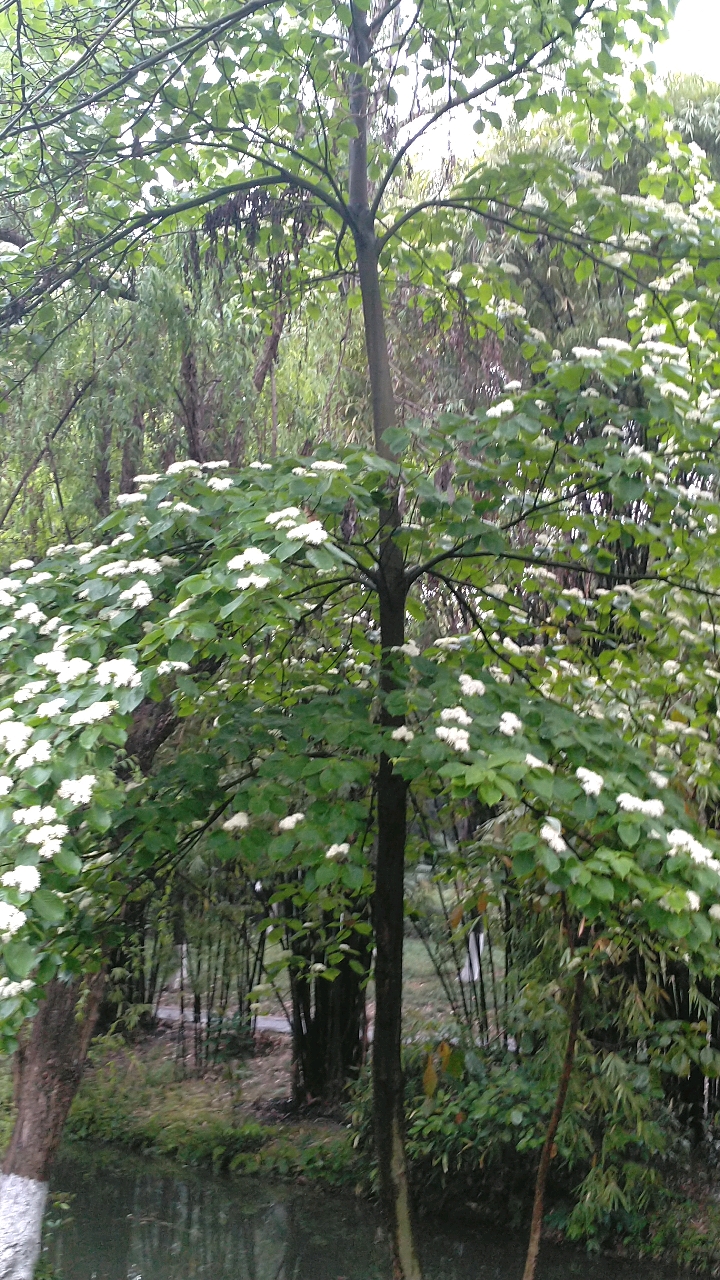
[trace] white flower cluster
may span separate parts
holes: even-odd
[[[240,810],[222,824],[224,830],[230,832],[237,830],[244,830],[248,828],[250,819],[248,813]]]
[[[278,828],[281,832],[292,831],[298,824],[304,820],[305,814],[301,812],[297,812],[288,815],[279,821]]]
[[[673,853],[688,853],[693,861],[698,865],[706,867],[720,874],[720,860],[716,859],[710,849],[703,845],[689,833],[681,829],[675,828],[666,836]]]
[[[469,736],[467,730],[460,728],[441,726],[435,729],[435,736],[446,743],[454,750],[460,752],[467,752],[469,749]]]
[[[498,727],[500,733],[507,737],[511,737],[523,730],[523,722],[518,716],[511,712],[506,712],[501,715]]]
[[[554,772],[553,767],[548,763],[537,757],[531,753],[527,753],[525,757],[525,763],[529,768],[546,770],[552,773]]]
[[[312,463],[313,469],[319,472],[331,473],[332,472],[340,472],[348,470],[346,464],[331,460],[319,460]]]
[[[270,513],[265,518],[265,523],[281,528],[289,528],[294,526],[297,518],[301,513],[300,509],[294,506],[290,506],[279,511]]]
[[[227,567],[228,571],[239,570],[254,566],[260,566],[266,563],[271,559],[270,555],[255,547],[250,547],[240,554],[234,557],[228,562]]]
[[[468,715],[464,708],[460,706],[450,708],[446,708],[441,711],[440,718],[443,723],[456,723],[463,727],[467,727],[473,722],[472,717]]]
[[[121,507],[137,505],[143,503],[147,500],[147,495],[143,492],[136,492],[134,493],[122,493],[117,495],[116,500],[116,504]]]
[[[34,983],[32,979],[27,979],[20,981],[12,981],[7,978],[3,977],[0,980],[0,999],[8,999],[14,997],[32,989]]]
[[[288,540],[297,541],[302,541],[312,546],[318,546],[327,541],[329,536],[319,520],[313,520],[303,524],[286,529],[286,536]]]
[[[481,680],[472,678],[470,675],[462,673],[459,677],[459,682],[462,692],[466,696],[483,696],[485,693],[485,685]]]
[[[602,775],[584,767],[580,767],[576,769],[576,776],[580,784],[582,789],[587,796],[597,797],[603,789],[605,780]]]
[[[486,410],[486,415],[488,418],[497,419],[515,412],[515,406],[512,399],[506,399],[491,407]]]
[[[66,685],[86,674],[91,668],[91,663],[84,659],[78,657],[68,659],[65,647],[59,641],[50,652],[36,655],[34,659],[35,666],[55,674],[60,685]]]
[[[69,800],[74,806],[89,804],[91,800],[93,790],[97,783],[96,775],[86,774],[77,779],[66,779],[61,782],[58,791],[58,796],[62,799]]]
[[[48,740],[42,740],[29,747],[27,751],[17,757],[15,762],[16,768],[22,771],[40,763],[45,763],[49,761],[51,757],[51,749]]]
[[[191,473],[197,476],[201,474],[200,464],[196,461],[191,459],[176,461],[168,466],[165,474],[168,476],[173,476],[185,473]]]
[[[272,464],[268,463],[264,463],[257,460],[249,463],[249,467],[254,470],[266,472],[272,470]]]
[[[325,856],[327,860],[344,861],[350,849],[350,845],[346,842],[332,844],[328,849]]]
[[[409,729],[405,724],[392,731],[391,738],[395,741],[408,743],[413,741],[415,735],[413,731]]]
[[[561,833],[561,825],[557,820],[551,818],[546,821],[541,828],[540,834],[542,839],[546,842],[555,853],[560,854],[564,853],[567,849],[567,845]]]
[[[252,587],[257,589],[261,589],[268,585],[270,579],[266,576],[253,573],[242,577],[238,578],[236,582],[236,588],[242,591]]]
[[[66,705],[66,700],[63,696],[48,700],[49,701],[39,704],[34,713],[39,719],[53,719],[63,710]]]
[[[51,823],[57,818],[57,811],[53,806],[49,805],[45,806],[36,805],[31,806],[26,809],[19,809],[14,811],[12,817],[14,824],[19,825],[35,826],[42,823]]]
[[[20,892],[31,894],[40,886],[41,878],[38,870],[35,866],[21,865],[12,870],[5,873],[0,878],[0,882],[4,887],[15,888]]]
[[[141,608],[145,607],[151,603],[153,599],[152,593],[147,583],[144,579],[140,579],[129,588],[120,593],[119,598],[120,601],[128,601],[135,608]]]
[[[141,682],[141,675],[131,660],[121,658],[104,661],[98,664],[94,678],[99,685],[104,686],[111,685],[116,688],[125,687],[133,688],[139,686]]]
[[[630,793],[623,792],[617,795],[617,804],[624,812],[637,812],[649,817],[661,817],[665,811],[663,802],[657,799],[644,800]]]
[[[25,924],[27,917],[23,912],[6,902],[0,901],[0,938],[5,941],[12,937]]]
[[[169,674],[175,671],[186,672],[189,670],[189,663],[178,660],[164,660],[159,663],[157,669],[157,674],[162,676]]]
[[[13,702],[20,704],[30,700],[37,695],[45,691],[48,684],[48,680],[30,681],[14,694]]]
[[[207,485],[212,491],[221,492],[226,490],[232,487],[234,482],[231,477],[212,477],[207,480]]]
[[[105,719],[117,709],[118,705],[117,701],[109,700],[107,701],[98,701],[72,714],[69,720],[69,724],[74,727],[92,725]]]
[[[66,824],[60,823],[54,823],[33,828],[26,836],[26,843],[38,846],[39,855],[41,859],[49,859],[61,850],[63,838],[68,834],[68,828]]]

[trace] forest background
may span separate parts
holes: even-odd
[[[296,1098],[344,1099],[368,1057],[367,980],[374,986],[373,1083],[354,1094],[360,1146],[375,1126],[376,1172],[397,1277],[419,1277],[409,1190],[497,1201],[535,1186],[526,1277],[533,1277],[552,1161],[557,1220],[572,1236],[658,1245],[658,1220],[673,1206],[666,1247],[687,1247],[684,1151],[702,1140],[711,1154],[719,1055],[716,998],[718,916],[716,655],[719,110],[712,87],[678,79],[656,95],[645,81],[642,40],[663,30],[663,5],[472,5],[462,23],[421,5],[406,31],[396,8],[284,11],[272,21],[198,10],[160,32],[132,6],[134,49],[70,11],[49,37],[38,13],[9,7],[3,204],[4,460],[1,500],[3,647],[3,1036],[17,1060],[17,1120],[4,1165],[3,1197],[19,1186],[42,1211],[47,1174],[98,1018],[131,1029],[177,971],[206,1027],[195,1066],[240,1050],[254,1009],[279,986],[291,1006]],[[423,129],[428,98],[439,118],[474,102],[481,64],[492,80],[477,118],[478,163],[416,168],[405,145],[403,110]],[[409,929],[425,940],[447,995],[447,1012],[402,1056],[402,946]],[[418,72],[414,98],[396,88],[402,58]],[[203,26],[234,23],[229,53]],[[85,79],[50,70],[80,56]]]

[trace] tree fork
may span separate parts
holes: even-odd
[[[10,1144],[5,1156],[0,1177],[0,1280],[32,1280],[40,1248],[42,1219],[47,1195],[49,1171],[59,1144],[67,1115],[78,1087],[99,1011],[106,976],[102,971],[81,983],[56,979],[49,983],[26,1041],[18,1048],[14,1064],[16,1119]]]
[[[556,1134],[564,1109],[573,1067],[584,989],[584,974],[580,970],[576,976],[570,1014],[567,1044],[554,1107],[544,1141],[537,1173],[529,1242],[522,1280],[535,1280],[535,1275],[541,1235],[546,1183]]]

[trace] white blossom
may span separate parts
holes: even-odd
[[[535,756],[531,753],[527,753],[525,757],[525,763],[529,768],[546,770],[552,773],[554,770],[551,765]]]
[[[77,779],[66,779],[61,782],[57,793],[60,798],[70,801],[74,805],[84,805],[90,803],[93,790],[97,783],[96,775],[86,774]]]
[[[18,755],[25,747],[32,736],[33,728],[15,721],[0,723],[0,741],[5,747],[8,756]]]
[[[27,917],[23,912],[5,902],[0,902],[0,936],[5,940],[14,935],[25,924]]]
[[[238,578],[236,582],[237,589],[242,591],[252,587],[261,589],[268,585],[270,580],[267,576],[251,574],[246,576]]]
[[[212,491],[221,492],[226,490],[233,486],[233,481],[231,477],[212,477],[206,481],[207,485]]]
[[[245,830],[249,825],[249,816],[247,812],[239,811],[222,824],[224,831]]]
[[[469,749],[469,736],[466,729],[452,727],[440,726],[435,729],[435,736],[440,740],[445,742],[454,750],[460,752],[467,752]]]
[[[62,712],[66,705],[66,700],[63,696],[48,700],[38,705],[33,714],[42,719],[53,719]]]
[[[681,829],[675,828],[666,837],[673,852],[686,852],[697,865],[705,866],[716,872],[720,872],[720,861],[715,858],[711,850],[705,846],[689,833]]]
[[[708,913],[711,918],[716,922],[720,923],[720,904],[715,903],[711,906]]]
[[[31,569],[34,567],[34,561],[27,559],[21,559],[10,564],[10,571],[13,572]]]
[[[288,831],[292,831],[298,824],[304,820],[305,814],[301,812],[297,812],[288,815],[279,821],[278,825],[278,829],[283,832]]]
[[[147,500],[147,495],[143,492],[137,492],[135,493],[122,493],[117,495],[115,500],[117,505],[121,507],[135,505],[143,503]]]
[[[327,850],[325,855],[326,859],[331,860],[343,861],[349,852],[351,846],[346,842],[332,844]]]
[[[320,545],[328,539],[329,535],[319,520],[314,520],[304,524],[291,528],[286,531],[286,537],[290,540],[297,541],[301,540],[311,545],[316,546]]]
[[[106,544],[101,544],[92,548],[79,557],[78,563],[83,566],[87,565],[100,554],[105,552],[107,548]],[[132,534],[127,534],[122,536],[132,541]]]
[[[647,774],[649,779],[657,788],[662,790],[668,787],[669,781],[668,777],[656,771],[652,770]]]
[[[272,525],[276,525],[281,521],[285,521],[289,520],[292,523],[286,527],[290,527],[294,524],[295,518],[301,514],[300,508],[290,506],[279,511],[270,513],[265,518],[265,523]]]
[[[414,641],[409,641],[404,644],[390,647],[392,652],[399,652],[404,654],[409,657],[414,658],[420,656],[420,650]]]
[[[40,853],[42,857],[46,857],[45,846],[58,844],[68,833],[68,826],[63,823],[55,823],[34,828],[25,837],[26,843],[41,846]]]
[[[557,820],[550,819],[541,826],[540,834],[542,839],[559,855],[567,850],[567,845],[561,834],[561,828]]]
[[[481,680],[475,679],[464,673],[459,676],[459,682],[462,692],[466,696],[483,696],[485,692],[485,685]]]
[[[132,561],[127,566],[126,574],[139,573],[149,576],[159,576],[162,572],[162,566],[159,561],[150,557],[145,557],[138,560]]]
[[[118,596],[119,601],[127,601],[137,608],[141,608],[145,607],[152,602],[153,596],[148,584],[142,579],[140,579],[130,587],[122,592]]]
[[[268,562],[271,558],[269,554],[256,547],[250,547],[242,553],[234,557],[228,562],[227,567],[228,571],[241,570],[253,566],[260,566]]]
[[[14,784],[12,779],[7,776],[0,776],[0,798],[4,798],[12,789]]]
[[[15,887],[22,893],[32,893],[40,886],[40,874],[35,866],[21,865],[12,870],[3,874],[0,880],[4,887]]]
[[[177,660],[165,660],[160,662],[157,668],[157,675],[163,675],[170,674],[174,671],[187,672],[189,669],[189,663]]]
[[[523,721],[513,713],[509,712],[505,712],[501,716],[498,727],[500,732],[505,736],[512,737],[523,729]]]
[[[39,585],[52,580],[53,576],[51,573],[44,571],[33,574],[26,581],[26,586],[32,586]]]
[[[17,634],[17,628],[10,625],[8,625],[0,629],[0,642],[4,641],[12,636]]]
[[[172,508],[173,511],[177,513],[194,514],[199,514],[199,508],[184,502],[176,502]]]
[[[26,621],[32,625],[38,625],[47,620],[47,615],[37,608],[34,602],[29,601],[16,610],[13,616],[16,621]]]
[[[207,470],[213,470],[221,468],[227,468],[231,465],[228,460],[215,460],[202,463],[201,466]]]
[[[128,542],[132,542],[134,539],[134,535],[129,532],[123,532],[115,537],[110,544],[111,548],[115,548]]]
[[[500,418],[515,411],[515,406],[512,399],[506,399],[491,407],[486,410],[486,416],[490,418]]]
[[[111,578],[124,576],[128,571],[128,562],[124,559],[118,559],[98,567],[97,572],[97,576],[102,577]]]
[[[604,777],[598,773],[584,767],[580,767],[576,769],[576,775],[583,791],[589,796],[598,796],[602,790],[605,782]]]
[[[689,909],[694,912],[699,911],[701,902],[699,894],[692,890],[687,890],[687,897]]]
[[[177,461],[169,465],[165,474],[169,476],[173,476],[187,472],[192,472],[200,475],[200,465],[196,460],[187,459],[189,460]]]
[[[268,471],[272,470],[272,464],[260,462],[256,460],[248,464],[250,468],[260,471]]]
[[[414,732],[405,725],[402,725],[392,731],[391,738],[396,741],[410,743],[414,738]]]
[[[31,745],[25,753],[18,756],[15,762],[16,766],[19,770],[24,770],[40,763],[45,763],[51,759],[51,750],[49,742],[45,740],[40,741]]]
[[[31,700],[32,698],[46,690],[48,684],[48,680],[38,680],[29,682],[23,686],[14,694],[13,701],[16,703],[21,704]]]
[[[84,675],[90,670],[92,664],[88,661],[79,657],[68,659],[64,649],[56,647],[48,653],[35,655],[34,661],[36,666],[44,668],[57,676],[58,682],[62,685],[67,684]]]
[[[624,812],[637,812],[650,817],[661,817],[664,813],[664,803],[658,799],[644,800],[630,793],[622,792],[617,797],[617,804]]]
[[[346,464],[340,462],[329,460],[312,461],[312,468],[319,472],[339,472],[347,470]]]
[[[121,658],[106,661],[99,663],[95,673],[94,679],[99,685],[104,686],[111,684],[116,688],[125,687],[133,688],[139,686],[141,682],[141,674],[130,659]]]
[[[173,607],[169,612],[169,618],[173,618],[187,611],[192,606],[192,597],[189,597]]]
[[[96,701],[87,707],[77,711],[70,716],[69,723],[72,726],[92,725],[105,719],[117,710],[118,705],[117,701],[110,700],[106,701]]]
[[[4,999],[14,997],[32,989],[34,983],[32,979],[27,979],[22,981],[16,982],[3,977],[0,980],[0,999]]]
[[[148,473],[146,474],[139,474],[133,477],[133,482],[136,484],[154,484],[159,482],[163,478],[162,473]]]
[[[39,824],[44,824],[53,822],[57,816],[57,811],[53,806],[49,805],[45,806],[35,805],[27,808],[15,810],[12,815],[13,822],[17,825],[37,826]]]
[[[467,727],[473,722],[472,717],[468,715],[464,708],[460,706],[450,708],[446,708],[441,711],[440,718],[443,723],[456,723],[463,727]]]

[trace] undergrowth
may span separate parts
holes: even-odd
[[[90,1140],[123,1145],[129,1149],[172,1158],[183,1165],[211,1167],[215,1170],[243,1174],[254,1173],[283,1178],[312,1178],[339,1185],[357,1181],[360,1158],[353,1149],[349,1131],[304,1123],[263,1124],[243,1116],[235,1101],[234,1091],[225,1080],[174,1079],[173,1063],[147,1061],[105,1042],[92,1050],[92,1061],[71,1110],[65,1130],[66,1141]]]

